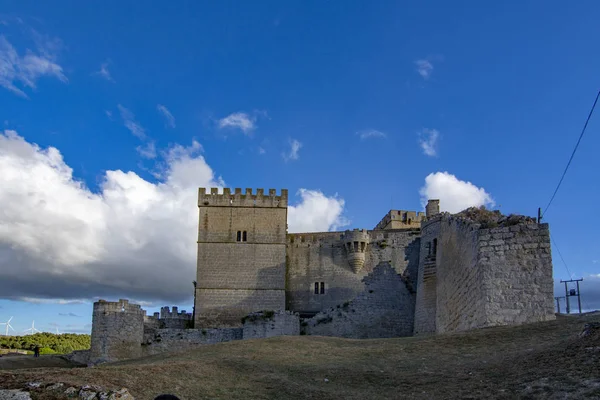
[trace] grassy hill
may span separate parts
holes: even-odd
[[[363,340],[302,336],[232,342],[202,347],[184,353],[171,353],[88,368],[66,369],[54,368],[0,372],[0,387],[17,387],[28,381],[63,382],[79,386],[88,384],[114,388],[127,387],[137,399],[153,399],[157,394],[167,392],[175,393],[183,399],[292,399],[475,399],[490,398],[507,399],[600,398],[600,337],[578,338],[585,322],[600,322],[600,316],[560,317],[555,321],[514,327],[490,328],[466,333],[408,338]]]

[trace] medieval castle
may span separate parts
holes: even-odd
[[[232,340],[291,334],[322,335],[359,338],[390,337],[449,332],[499,325],[509,325],[554,319],[552,265],[548,226],[530,218],[473,209],[457,214],[439,213],[439,200],[429,200],[425,212],[390,210],[372,230],[360,229],[333,232],[287,234],[288,191],[283,189],[278,196],[275,190],[224,190],[200,188],[198,198],[199,215],[197,272],[193,314],[166,307],[152,316],[126,300],[115,302],[98,301],[94,305],[91,351],[82,356],[92,363],[129,358],[196,345]]]

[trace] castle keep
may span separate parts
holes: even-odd
[[[511,325],[554,319],[552,264],[548,224],[539,224],[532,218],[472,208],[457,214],[441,213],[439,200],[429,200],[424,212],[390,210],[373,229],[355,229],[337,232],[287,233],[288,191],[240,190],[199,188],[198,200],[199,218],[197,244],[198,250],[194,314],[165,307],[150,317],[140,307],[123,300],[113,303],[102,300],[94,304],[92,344],[88,360],[93,363],[129,358],[192,346],[232,340],[298,334],[364,338],[393,337],[459,331],[499,325]]]

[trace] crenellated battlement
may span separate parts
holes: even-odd
[[[243,194],[241,188],[235,188],[232,194],[231,188],[224,188],[221,194],[218,188],[211,188],[208,194],[206,188],[199,188],[198,203],[198,207],[252,207],[285,208],[288,204],[288,189],[281,189],[281,194],[277,196],[276,189],[269,189],[266,195],[264,189],[257,189],[255,195],[252,188],[246,188]]]
[[[126,313],[137,314],[141,314],[145,315],[145,310],[142,310],[140,305],[134,304],[129,303],[129,301],[125,299],[121,299],[117,302],[109,302],[101,299],[93,303],[93,312],[105,312],[103,313],[111,312]]]
[[[191,320],[192,316],[192,314],[191,313],[187,313],[185,309],[180,312],[179,313],[178,308],[177,306],[173,306],[171,311],[169,307],[165,306],[166,307],[161,307],[160,315],[160,319],[182,319]]]
[[[400,210],[390,210],[375,227],[374,230],[395,229],[399,229],[419,227],[421,222],[426,219],[426,214],[423,212]]]

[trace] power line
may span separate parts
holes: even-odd
[[[569,280],[571,277],[572,279],[572,276],[567,264],[564,259],[556,243],[551,235],[550,234],[550,238],[562,261],[568,273]]]
[[[600,90],[599,90],[592,107],[587,118],[578,140],[569,160],[562,175],[554,192],[551,198],[542,215],[544,217],[546,213],[557,193],[560,187],[568,169],[572,161],[577,149],[586,130],[589,121],[594,111],[596,105],[600,96]]]

